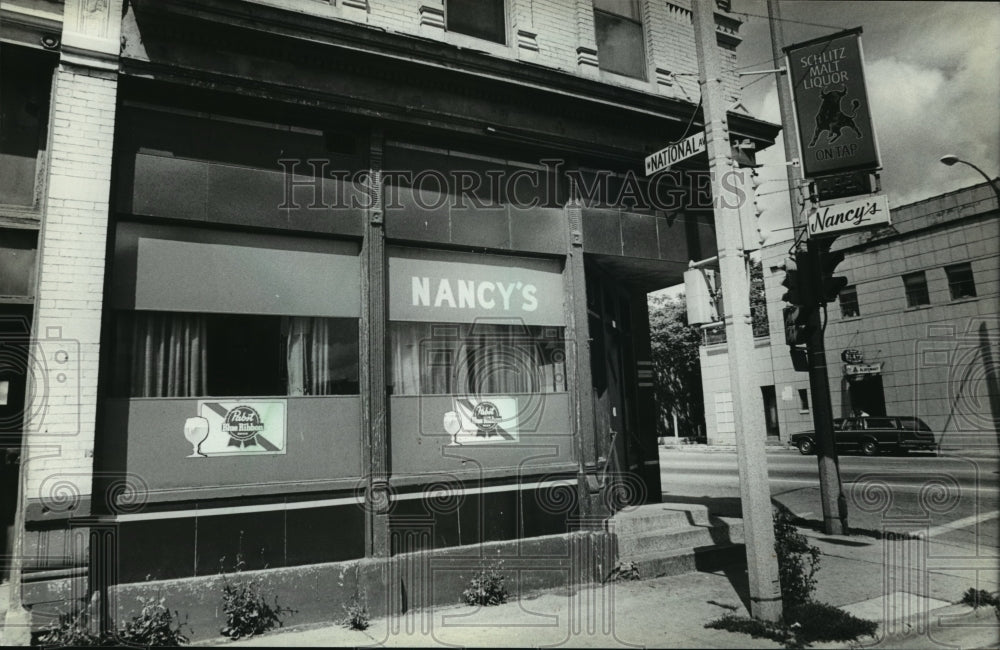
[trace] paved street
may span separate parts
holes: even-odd
[[[845,455],[840,458],[841,477],[848,504],[850,526],[879,530],[882,526],[918,533],[926,527],[930,535],[970,543],[977,539],[987,547],[997,545],[999,460],[995,457],[934,456],[929,454],[913,454],[906,456],[887,456],[869,457]],[[738,509],[739,487],[735,452],[661,449],[661,481],[665,500],[709,503],[721,514],[736,514],[733,508]],[[804,519],[821,520],[816,457],[781,449],[767,453],[772,497]]]
[[[918,568],[915,589],[950,601],[959,598],[963,579],[966,586],[995,590],[1000,560],[998,554],[998,460],[995,456],[966,458],[912,454],[904,457],[882,456],[877,457],[843,456],[839,461],[851,528],[876,532],[906,532],[923,538],[908,550],[917,554],[910,564]],[[705,503],[718,514],[736,516],[739,512],[739,490],[735,452],[661,449],[661,478],[664,501]],[[814,530],[810,534],[816,539],[824,539],[820,526],[822,519],[816,457],[780,449],[767,453],[772,499],[806,520]],[[859,550],[844,542],[838,551],[848,557]]]

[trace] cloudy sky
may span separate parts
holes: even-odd
[[[938,162],[941,156],[950,152],[979,166],[992,177],[1000,176],[1000,3],[950,2],[883,2],[875,1],[781,0],[785,46],[858,26],[863,28],[862,40],[873,120],[883,158],[882,186],[892,208],[983,181],[982,177],[966,165],[947,167]],[[733,0],[733,11],[745,14],[741,34],[744,40],[737,51],[741,66],[751,71],[773,68],[765,0]],[[769,241],[773,241],[789,221],[789,209],[784,187],[784,150],[780,143],[757,157],[765,183],[759,189],[764,213],[761,225],[776,231]],[[755,116],[780,123],[774,75],[743,76],[745,105]]]

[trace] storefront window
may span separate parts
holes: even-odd
[[[281,237],[201,229],[122,223],[117,227],[112,299],[116,354],[112,391],[116,396],[165,398],[359,395],[360,266],[357,243],[311,238]]]
[[[358,395],[358,324],[356,319],[149,312],[138,311],[120,313],[117,342],[122,349],[116,374],[119,394],[134,397],[272,396]]]
[[[565,392],[565,351],[563,327],[524,326],[517,324],[485,324],[397,322],[391,324],[392,374],[393,393],[397,395],[445,395],[450,394],[497,395]]]
[[[514,395],[566,392],[566,381],[561,268],[556,261],[414,249],[394,248],[390,253],[390,331],[392,394],[399,396],[425,395]]]

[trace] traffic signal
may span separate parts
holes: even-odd
[[[819,302],[826,304],[835,301],[841,291],[848,283],[847,278],[842,276],[833,276],[835,269],[843,260],[846,254],[842,251],[820,253],[819,272],[820,279],[819,286]]]
[[[818,327],[818,310],[813,306],[792,305],[784,308],[783,312],[786,344],[792,347],[808,343],[811,336]]]
[[[787,289],[782,296],[782,300],[794,306],[805,307],[812,307],[817,303],[814,289],[816,274],[813,267],[811,254],[804,251],[798,251],[793,258],[786,258],[784,265],[785,275],[781,285]]]

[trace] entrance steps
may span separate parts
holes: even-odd
[[[634,562],[641,578],[675,575],[694,571],[715,570],[725,566],[745,561],[745,551],[742,542],[742,520],[712,516],[704,505],[670,503],[666,504],[650,504],[627,509],[616,514],[606,522],[607,530],[616,536],[619,565]]]

